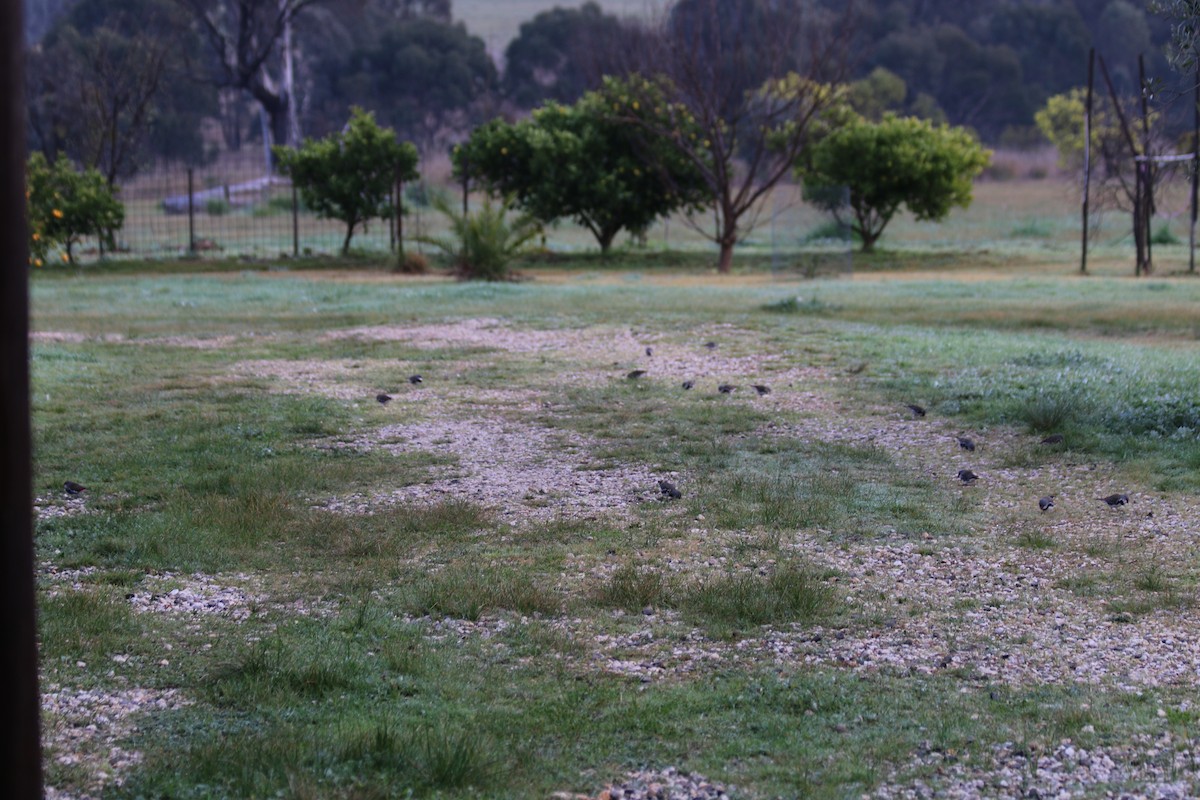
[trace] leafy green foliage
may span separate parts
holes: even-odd
[[[478,119],[477,102],[496,87],[497,72],[483,39],[469,33],[464,25],[426,16],[401,20],[374,13],[367,18],[367,28],[356,31],[352,46],[344,47],[320,41],[325,32],[313,36],[316,46],[327,50],[315,65],[320,78],[316,87],[316,123],[322,130],[340,124],[348,107],[358,106],[373,111],[380,121],[428,152],[448,129],[458,130]]]
[[[601,96],[591,92],[572,107],[550,103],[522,122],[511,124],[497,119],[475,130],[469,141],[453,152],[456,170],[482,179],[491,190],[512,199],[516,205],[546,223],[562,217],[572,217],[592,233],[603,252],[607,252],[619,231],[642,232],[657,218],[681,208],[698,209],[707,196],[703,181],[693,164],[662,138],[612,119]]]
[[[347,254],[356,227],[372,218],[389,216],[393,211],[390,195],[396,181],[417,179],[418,154],[415,147],[409,142],[398,142],[390,129],[379,127],[372,114],[355,108],[345,131],[317,140],[308,140],[299,148],[276,146],[273,150],[281,171],[290,176],[298,187],[305,204],[321,217],[341,220],[347,226],[342,252]]]
[[[972,181],[989,162],[990,155],[966,129],[937,126],[923,120],[886,115],[880,123],[853,120],[817,142],[806,164],[801,167],[807,198],[825,198],[825,207],[837,216],[842,212],[842,204],[821,191],[844,185],[848,191],[846,202],[855,218],[850,227],[862,238],[864,251],[870,251],[888,223],[903,204],[918,220],[942,220],[954,206],[967,207],[971,201]]]
[[[27,170],[27,210],[30,234],[30,264],[41,267],[52,252],[61,248],[63,260],[74,264],[73,246],[84,236],[96,236],[110,248],[114,246],[113,234],[124,223],[124,206],[117,200],[115,191],[95,168],[78,172],[64,156],[50,163],[38,152],[29,159]]]
[[[590,0],[578,8],[555,7],[539,14],[521,25],[519,34],[508,46],[505,52],[504,88],[507,96],[523,108],[531,108],[547,100],[572,104],[590,87],[588,78],[596,58],[619,51],[623,25],[615,15],[604,13],[597,2]]]
[[[477,212],[464,214],[457,212],[444,196],[434,196],[432,206],[447,217],[450,229],[448,235],[437,237],[417,237],[418,241],[432,245],[451,257],[458,272],[463,278],[493,281],[508,279],[510,263],[526,250],[529,242],[542,232],[541,224],[532,216],[522,215],[510,220],[508,216],[508,204],[496,204],[488,198]]]

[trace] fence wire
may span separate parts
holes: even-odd
[[[104,255],[138,258],[159,258],[191,255],[275,257],[341,253],[346,226],[338,220],[321,219],[304,205],[287,177],[249,173],[245,170],[181,169],[160,169],[121,187],[119,196],[126,210],[124,226],[117,234],[117,252]],[[385,219],[374,219],[356,228],[351,244],[352,251],[375,253],[395,252],[398,240],[395,216]],[[420,221],[412,218],[414,210],[405,202],[406,216],[400,233],[410,233]],[[99,255],[96,243],[85,243],[83,255]]]

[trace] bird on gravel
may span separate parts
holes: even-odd
[[[411,384],[419,384],[423,382],[422,376],[418,374],[412,375],[407,378]]]
[[[685,380],[682,384],[682,388],[685,390],[691,390],[694,386],[694,381],[690,380]]]
[[[972,452],[975,450],[975,444],[973,440],[968,437],[956,436],[956,439],[960,447],[965,450]]]
[[[915,417],[926,417],[926,410],[922,406],[915,404],[907,404],[906,407],[911,410]]]
[[[1107,504],[1111,507],[1114,507],[1127,504],[1130,501],[1128,495],[1123,493],[1115,493],[1102,498],[1098,498]]]
[[[708,349],[712,350],[716,349],[718,345],[715,341],[707,341],[703,346]]]
[[[648,358],[652,356],[652,349],[649,345],[645,349],[645,354]]]
[[[87,490],[87,487],[73,481],[68,480],[64,482],[64,489],[68,495],[77,495]]]
[[[671,482],[659,479],[658,484],[661,494],[672,499],[680,499],[682,495],[679,489]]]
[[[1055,506],[1054,499],[1057,495],[1049,495],[1040,498],[1038,502],[1039,507],[1042,512],[1049,510]]]
[[[385,405],[393,399],[391,396],[385,393],[378,393],[375,398],[380,404]]]
[[[637,369],[630,372],[625,377],[630,380],[635,380],[641,377],[646,374],[645,370]]]
[[[970,469],[960,469],[957,473],[957,477],[965,484],[973,484],[980,477]]]
[[[723,394],[729,394],[736,390],[736,386],[728,384],[722,384],[718,386],[718,391]]]
[[[769,387],[765,385],[757,385],[751,385],[755,390],[759,396],[768,395],[771,391]]]

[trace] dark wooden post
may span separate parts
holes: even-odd
[[[1130,158],[1134,160],[1136,169],[1138,151],[1130,127],[1122,109],[1104,59],[1100,55],[1099,60],[1102,75],[1120,125],[1123,136],[1129,149]],[[1140,275],[1141,271],[1143,251],[1142,232],[1139,213],[1141,193],[1140,182],[1135,191],[1135,198],[1133,214],[1134,220],[1133,230],[1135,243],[1136,257],[1135,275]],[[1140,170],[1135,169],[1135,177],[1140,181],[1141,174]]]
[[[299,254],[298,217],[298,209],[299,203],[297,187],[293,181],[291,188],[292,231],[293,247],[293,256],[298,258]]]
[[[29,363],[28,246],[25,191],[25,164],[26,152],[23,89],[22,3],[17,0],[0,1],[0,221],[0,314],[0,537],[4,538],[0,590],[3,594],[0,692],[5,732],[0,774],[5,796],[17,800],[41,800],[42,791],[33,544]]]
[[[399,258],[401,263],[403,262],[405,253],[404,242],[403,219],[403,197],[404,181],[397,176],[396,187],[395,220],[395,227]]]
[[[1143,208],[1142,216],[1145,247],[1145,262],[1142,269],[1145,274],[1150,274],[1153,268],[1152,255],[1152,224],[1155,211],[1154,195],[1155,175],[1155,163],[1150,160],[1151,154],[1148,101],[1148,95],[1143,54],[1139,53],[1138,58],[1140,97],[1141,102],[1143,139],[1142,154],[1145,159],[1142,163],[1143,172],[1141,186],[1142,190],[1141,201]]]
[[[1198,64],[1195,79],[1193,106],[1194,117],[1193,138],[1193,158],[1191,164],[1191,207],[1189,241],[1189,273],[1195,274],[1195,242],[1198,208],[1198,189],[1200,189],[1200,64]]]
[[[1091,157],[1090,138],[1093,101],[1094,73],[1095,50],[1091,47],[1088,57],[1087,80],[1084,127],[1084,161],[1082,213],[1081,259],[1080,270],[1081,274],[1087,274],[1087,261],[1089,226],[1089,212]]]
[[[187,170],[187,202],[188,224],[189,240],[188,253],[193,257],[196,253],[196,246],[194,224],[194,196],[193,169],[189,167]]]

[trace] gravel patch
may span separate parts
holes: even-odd
[[[127,599],[135,612],[191,616],[196,615],[221,616],[241,623],[256,614],[264,613],[263,605],[268,599],[266,595],[240,586],[227,585],[220,579],[198,573],[184,576],[169,572],[156,575],[148,575],[141,583],[144,588],[134,592]],[[252,583],[253,579],[247,575],[238,573],[233,579],[244,584]]]
[[[1007,742],[980,753],[941,751],[925,743],[907,768],[937,773],[935,778],[914,780],[899,786],[885,785],[867,796],[891,800],[924,800],[928,798],[1056,798],[1111,797],[1133,799],[1182,800],[1200,795],[1200,751],[1195,740],[1164,733],[1156,737],[1141,734],[1123,745],[1083,747],[1066,738],[1051,748]]]
[[[450,499],[465,500],[495,511],[502,521],[516,525],[531,521],[594,519],[623,516],[639,503],[658,493],[657,480],[660,476],[639,465],[591,470],[593,444],[579,435],[509,420],[476,418],[463,420],[436,419],[418,424],[386,426],[366,440],[352,442],[352,446],[378,446],[392,453],[417,450],[455,457],[456,466],[432,469],[430,481],[370,496],[354,495],[329,501],[327,508],[358,514],[378,505],[405,503],[431,504]]]
[[[118,745],[138,730],[137,716],[148,712],[177,710],[193,702],[176,690],[153,690],[134,687],[117,691],[72,689],[50,684],[42,694],[43,738],[45,757],[65,766],[86,768],[87,784],[75,788],[83,793],[68,794],[47,786],[47,798],[74,798],[84,800],[100,796],[108,785],[121,785],[124,774],[141,762],[141,754]]]
[[[737,797],[736,789],[710,780],[699,774],[679,770],[674,767],[650,768],[629,772],[619,780],[609,784],[596,795],[582,795],[569,792],[556,792],[551,795],[552,800],[726,800]]]

